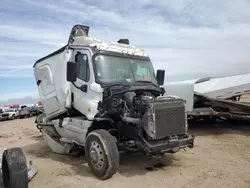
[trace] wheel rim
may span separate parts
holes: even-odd
[[[104,165],[104,153],[102,148],[99,143],[95,142],[97,141],[92,141],[91,143],[89,153],[90,151],[90,156],[89,154],[91,164],[92,164],[95,169],[102,169]]]

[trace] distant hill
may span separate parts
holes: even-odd
[[[10,99],[5,101],[0,101],[0,107],[4,106],[5,105],[21,104],[35,104],[41,99],[37,97],[25,97],[23,98]]]

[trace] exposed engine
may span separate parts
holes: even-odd
[[[124,102],[126,110],[126,112],[130,114],[133,117],[139,118],[143,116],[143,114],[147,112],[148,108],[148,102],[153,101],[157,98],[150,93],[142,92],[144,93],[138,92],[139,93],[132,92],[128,92],[124,94]]]
[[[102,104],[102,105],[99,106],[99,110],[106,115],[107,115],[113,118],[111,119],[121,120],[126,114],[126,116],[130,116],[134,118],[138,118],[142,117],[145,112],[147,112],[148,108],[148,103],[149,101],[153,101],[157,98],[152,93],[148,92],[144,92],[136,91],[138,92],[130,91],[123,94],[117,95],[111,97],[107,97]]]
[[[136,126],[138,130],[144,130],[148,138],[153,139],[159,139],[174,135],[181,134],[185,134],[186,129],[185,116],[185,105],[183,99],[169,98],[156,96],[150,92],[138,91],[130,91],[123,94],[114,96],[111,100],[106,101],[106,114],[114,120],[116,121],[120,121],[127,124],[131,124]]]

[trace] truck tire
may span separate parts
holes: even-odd
[[[100,129],[99,130],[95,130],[89,133],[86,139],[85,150],[86,159],[91,170],[93,174],[97,177],[102,180],[105,180],[111,178],[117,171],[119,167],[120,158],[119,157],[119,153],[115,138],[108,132],[106,130]]]
[[[13,148],[11,148],[4,151],[2,158],[2,172],[3,182],[4,188],[28,188],[28,172],[26,159],[24,154],[21,148],[17,147]]]

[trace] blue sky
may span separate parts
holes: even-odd
[[[32,66],[35,61],[66,44],[71,27],[76,24],[90,25],[90,35],[108,41],[116,41],[120,38],[129,38],[132,44],[145,48],[152,60],[156,68],[164,68],[166,72],[166,81],[189,79],[206,76],[220,76],[250,72],[250,3],[246,0],[222,0],[218,1],[206,0],[174,0],[170,1],[148,0],[119,1],[109,0],[104,1],[100,0],[68,0],[46,0],[42,1],[28,0],[1,0],[0,13],[0,100],[29,96],[37,96],[37,89],[35,85]]]

